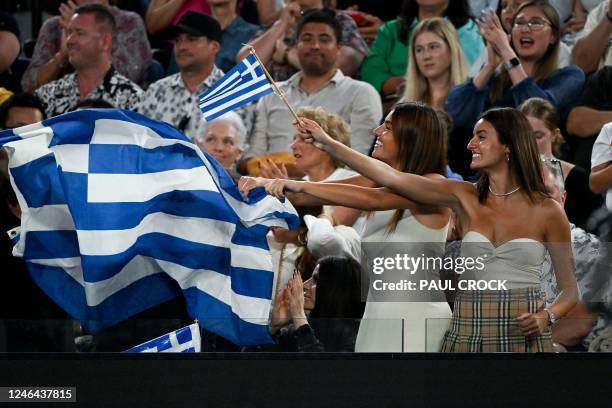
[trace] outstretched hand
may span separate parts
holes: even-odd
[[[322,150],[326,150],[335,140],[330,136],[322,129],[318,123],[312,120],[307,118],[301,117],[300,122],[297,126],[297,132],[298,136],[307,143],[312,143],[318,148]]]
[[[264,187],[273,180],[258,177],[242,176],[239,181],[238,186],[239,190],[246,200],[251,190],[258,187]]]

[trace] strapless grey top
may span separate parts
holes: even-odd
[[[489,239],[479,232],[469,231],[463,239],[461,247],[461,257],[482,258],[484,265],[484,270],[470,269],[460,275],[460,280],[506,280],[506,289],[512,289],[540,286],[540,274],[547,249],[541,242],[526,238],[519,238],[508,241],[496,248]]]

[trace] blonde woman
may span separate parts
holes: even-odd
[[[468,65],[455,28],[450,21],[438,17],[423,20],[417,25],[413,33],[409,55],[409,62],[406,77],[406,86],[402,101],[422,101],[436,108],[442,108],[447,98],[451,87],[461,84],[467,79],[468,71]]]

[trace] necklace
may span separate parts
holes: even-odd
[[[509,192],[505,193],[495,193],[491,188],[489,184],[488,190],[489,188],[489,192],[495,196],[500,197],[508,196],[516,192],[521,188],[520,186],[514,189]]]

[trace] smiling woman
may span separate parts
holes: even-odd
[[[574,276],[569,224],[561,206],[548,196],[543,180],[540,160],[529,123],[523,114],[511,108],[496,108],[485,112],[478,120],[468,147],[472,155],[471,167],[481,172],[481,177],[476,185],[449,179],[427,177],[397,170],[381,161],[366,157],[332,140],[313,123],[307,121],[302,125],[317,145],[355,170],[410,200],[433,206],[441,206],[453,208],[461,224],[466,226],[468,232],[464,236],[461,250],[464,257],[486,256],[485,268],[474,277],[490,281],[505,279],[507,290],[487,291],[461,291],[457,295],[450,325],[443,339],[441,350],[451,352],[488,352],[505,351],[518,352],[553,351],[549,325],[557,319],[567,314],[575,304],[578,296],[576,281]],[[561,291],[550,307],[545,308],[540,293],[540,273],[546,250],[550,252],[556,278]],[[373,189],[355,189],[339,185],[334,190],[335,200],[357,199],[374,193]],[[283,186],[295,191],[316,193],[307,183],[277,183],[269,189],[279,195]],[[380,207],[406,205],[398,201],[388,200],[392,193],[378,192]],[[472,278],[466,271],[461,277],[466,280]]]
[[[584,81],[584,73],[575,64],[557,70],[560,35],[559,28],[560,24],[557,12],[546,0],[530,0],[521,4],[513,21],[510,41],[498,17],[493,13],[484,15],[479,22],[480,29],[487,42],[488,60],[475,77],[451,89],[445,108],[452,117],[455,126],[470,133],[480,113],[491,107],[498,106],[516,107],[525,100],[531,97],[541,97],[553,103],[563,117],[574,100],[580,95]]]

